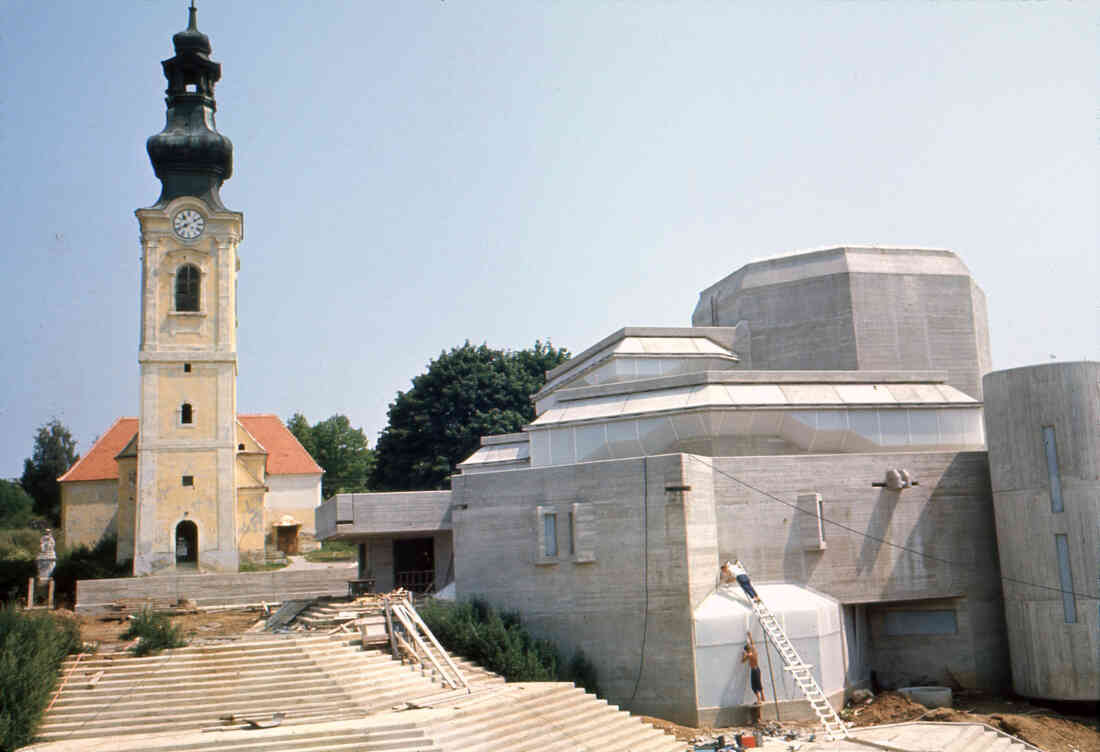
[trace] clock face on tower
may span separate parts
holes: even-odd
[[[203,232],[205,225],[205,221],[201,214],[192,209],[184,209],[177,213],[173,220],[173,228],[175,233],[181,238],[185,240],[192,240],[196,238]]]

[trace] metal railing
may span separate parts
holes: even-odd
[[[400,572],[395,573],[395,586],[409,591],[422,593],[431,591],[434,587],[435,574],[434,570],[416,570]]]

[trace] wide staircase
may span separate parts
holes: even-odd
[[[148,752],[168,750],[243,752],[284,749],[311,752],[323,750],[421,750],[428,752],[487,750],[630,750],[634,752],[681,752],[684,744],[568,683],[505,683],[501,677],[453,656],[469,687],[455,690],[440,683],[430,665],[398,662],[385,650],[362,647],[355,635],[293,633],[284,635],[249,635],[240,641],[166,651],[159,656],[139,658],[120,653],[70,659],[62,669],[63,686],[39,729],[39,748],[59,752]]]
[[[284,725],[362,716],[367,712],[413,697],[437,693],[441,688],[413,667],[401,664],[379,650],[362,650],[345,636],[261,637],[228,644],[181,648],[153,657],[136,658],[123,653],[68,660],[62,670],[63,688],[38,730],[42,741],[140,733],[195,730],[240,725],[243,719],[263,720],[282,712]]]

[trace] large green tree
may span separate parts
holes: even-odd
[[[322,481],[322,494],[325,499],[342,492],[360,492],[368,490],[368,483],[374,464],[374,455],[361,428],[353,428],[347,416],[336,414],[311,426],[303,414],[297,412],[287,422],[288,428],[325,471]]]
[[[537,340],[532,348],[519,351],[491,349],[485,343],[475,347],[468,342],[443,353],[428,364],[426,372],[413,378],[409,392],[400,392],[388,408],[388,424],[379,437],[376,450],[377,461],[370,485],[374,490],[422,490],[446,488],[457,464],[476,451],[481,436],[517,431],[535,418],[530,396],[544,385],[546,372],[569,358],[568,351]]]
[[[34,513],[49,519],[55,527],[59,524],[61,503],[60,486],[56,479],[68,470],[79,458],[71,432],[56,417],[37,429],[32,457],[25,460],[23,474],[19,482],[24,490],[34,499]]]
[[[6,480],[0,480],[0,528],[20,528],[28,526],[33,517],[33,500],[18,483]]]

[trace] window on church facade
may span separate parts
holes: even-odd
[[[193,423],[193,406],[189,403],[182,403],[180,410],[180,422],[185,425]]]
[[[175,284],[175,307],[177,311],[196,312],[200,310],[200,270],[192,264],[185,264],[177,269]]]

